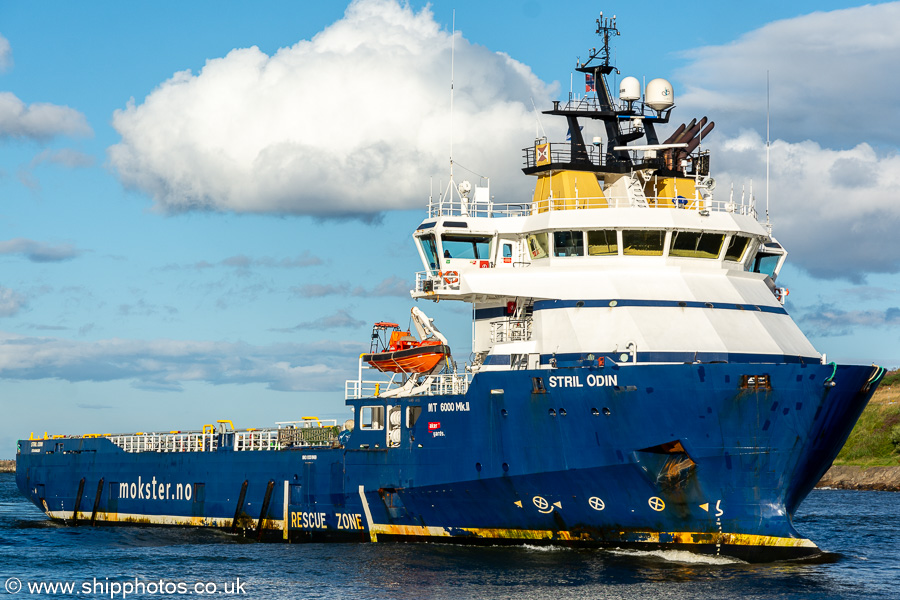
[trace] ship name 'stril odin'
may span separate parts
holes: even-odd
[[[589,92],[555,104],[545,114],[566,118],[571,139],[559,144],[542,139],[525,149],[525,174],[537,176],[533,198],[516,204],[496,204],[485,182],[455,184],[428,205],[428,215],[412,235],[423,264],[411,296],[419,300],[461,301],[473,304],[472,361],[458,368],[446,339],[418,307],[411,314],[418,337],[389,321],[376,324],[370,352],[359,358],[359,377],[346,383],[345,395],[352,417],[342,424],[307,417],[268,429],[236,429],[228,419],[204,426],[202,431],[40,437],[19,441],[17,480],[20,490],[53,519],[73,524],[138,523],[218,527],[257,538],[293,541],[435,541],[484,544],[516,543],[688,550],[760,561],[815,555],[820,550],[792,527],[791,516],[832,462],[883,375],[881,367],[827,364],[787,314],[777,279],[787,253],[758,219],[752,197],[714,197],[709,157],[701,142],[714,126],[704,118],[680,126],[661,142],[656,127],[669,122],[674,96],[669,82],[653,78],[643,91],[636,77],[623,78],[616,99],[608,88],[610,37],[618,34],[614,17],[597,20],[602,46],[576,67],[585,75]],[[581,126],[598,130],[588,144]]]

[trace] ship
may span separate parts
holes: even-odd
[[[792,515],[834,460],[885,372],[879,366],[835,364],[815,349],[784,308],[787,291],[777,281],[788,254],[759,216],[753,195],[716,194],[704,140],[714,125],[705,117],[673,127],[674,90],[666,79],[622,78],[617,98],[610,92],[610,39],[620,34],[615,20],[601,15],[595,29],[601,41],[575,69],[585,75],[585,92],[554,103],[543,115],[565,119],[570,134],[563,143],[539,138],[524,149],[524,175],[536,177],[533,197],[496,202],[487,180],[454,182],[428,199],[427,216],[410,231],[422,265],[410,292],[414,301],[465,302],[473,309],[471,358],[460,367],[445,348],[433,366],[391,369],[378,362],[383,346],[359,357],[358,376],[344,384],[348,418],[343,422],[306,417],[260,429],[240,428],[223,418],[194,431],[32,436],[17,443],[17,488],[52,520],[75,526],[126,524],[210,527],[255,539],[291,542],[431,542],[492,545],[517,544],[688,551],[762,562],[819,556],[820,548],[793,528]],[[447,345],[423,312],[416,322],[431,325],[412,346],[429,339]],[[385,320],[380,333],[407,334]]]

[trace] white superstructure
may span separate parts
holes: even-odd
[[[642,94],[636,77],[623,78],[618,101],[611,97],[605,78],[615,69],[609,65],[608,37],[617,33],[613,19],[597,23],[605,44],[576,69],[586,74],[587,95],[555,103],[546,114],[567,118],[570,139],[560,145],[541,138],[525,151],[525,173],[537,176],[533,197],[516,203],[496,204],[487,184],[451,183],[442,198],[430,202],[428,216],[413,233],[425,270],[417,274],[414,299],[461,300],[473,304],[472,371],[550,367],[611,360],[619,364],[690,362],[818,362],[822,358],[782,308],[787,291],[775,284],[787,253],[758,220],[753,197],[714,196],[715,181],[710,175],[710,155],[701,142],[715,126],[704,117],[679,126],[662,142],[655,127],[667,123],[675,101],[671,84],[662,78],[651,79]],[[599,122],[605,134],[585,143],[579,118]]]

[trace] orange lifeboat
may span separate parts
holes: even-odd
[[[397,323],[379,322],[374,324],[370,352],[362,355],[361,359],[372,367],[383,372],[426,374],[438,371],[442,368],[444,360],[450,356],[450,348],[441,339],[429,338],[420,341],[408,331],[402,331]]]

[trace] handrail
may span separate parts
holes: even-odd
[[[492,343],[499,343],[530,340],[532,336],[532,325],[533,321],[530,317],[526,319],[503,319],[490,322],[490,338]]]
[[[430,382],[426,387],[416,387],[410,392],[404,391],[392,397],[425,396],[440,395],[460,395],[465,394],[472,379],[472,373],[457,374],[451,373],[429,376]],[[365,380],[361,378],[356,380],[345,380],[345,399],[377,398],[385,393],[403,387],[401,382],[389,380]]]
[[[444,216],[497,218],[529,216],[541,213],[570,210],[604,210],[611,208],[663,209],[720,212],[733,213],[757,218],[755,203],[752,198],[746,197],[739,199],[715,200],[705,191],[706,197],[702,193],[699,197],[671,196],[646,196],[646,201],[639,204],[633,199],[626,196],[605,195],[601,197],[553,197],[535,202],[504,204],[493,202],[476,203],[465,200],[444,200],[430,201],[428,205],[428,218]]]

